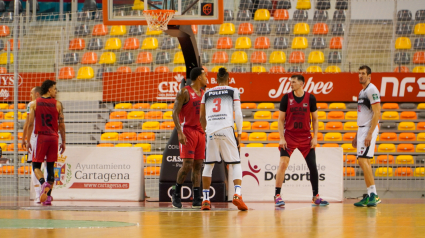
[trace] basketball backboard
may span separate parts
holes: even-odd
[[[176,11],[174,16],[168,24],[169,25],[194,25],[221,24],[224,19],[224,15],[223,0],[144,0],[103,0],[103,16],[105,25],[147,25],[146,19],[143,15],[143,10],[155,10],[159,9],[164,10],[174,10]]]

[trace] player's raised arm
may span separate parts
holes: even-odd
[[[204,94],[201,101],[200,112],[200,123],[202,127],[202,129],[205,133],[206,130],[206,127],[207,123],[206,118],[205,101],[205,94]]]
[[[173,114],[172,115],[176,130],[177,130],[179,142],[184,145],[186,144],[186,137],[183,133],[181,127],[179,119],[179,115],[183,105],[189,101],[189,96],[188,92],[186,88],[181,88],[181,89],[177,94],[174,104],[173,110]]]
[[[27,129],[23,135],[23,140],[25,140],[25,138],[29,138],[27,139],[30,140],[32,132],[33,132],[34,126],[35,111],[36,107],[36,103],[31,103],[31,105],[29,109],[29,114],[26,121],[27,126],[26,130]],[[31,145],[30,143],[26,143],[28,144],[28,150],[32,150]]]
[[[58,119],[59,127],[58,127],[60,135],[61,135],[62,142],[60,146],[60,150],[61,154],[63,154],[65,150],[66,146],[65,147],[66,141],[66,136],[65,123],[63,109],[62,103],[59,101],[57,101],[56,106],[59,114],[58,115]]]

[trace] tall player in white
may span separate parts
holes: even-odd
[[[28,116],[30,111],[30,107],[32,103],[34,103],[37,98],[41,97],[41,89],[38,85],[31,90],[31,99],[32,101],[28,103],[26,112],[27,116],[26,120],[24,124],[23,131],[22,145],[26,150],[26,142],[25,138],[24,138],[27,133],[28,125]],[[35,202],[40,203],[40,197],[39,199],[41,186],[39,181],[36,177],[34,173],[32,171],[31,176],[31,180],[34,187],[35,193]],[[34,143],[36,139],[34,133],[34,129],[31,135],[30,142],[32,144]],[[32,162],[32,153],[28,153],[27,160],[28,163]],[[44,169],[44,174],[46,178],[47,176],[47,171],[48,170]],[[44,164],[41,165],[44,166]]]
[[[376,206],[381,201],[377,194],[370,160],[373,158],[375,145],[379,130],[378,126],[380,115],[381,106],[380,105],[380,95],[379,91],[374,84],[371,83],[371,68],[365,65],[359,68],[359,81],[363,88],[359,93],[358,104],[358,112],[357,123],[359,127],[355,137],[352,142],[353,147],[357,148],[357,154],[358,162],[363,171],[368,194],[360,201],[354,204],[356,207]]]
[[[233,204],[237,206],[239,210],[246,210],[248,209],[242,199],[241,192],[242,174],[242,170],[240,162],[239,147],[241,138],[243,117],[241,109],[240,98],[238,89],[233,88],[229,86],[229,75],[225,68],[220,68],[217,76],[217,80],[220,85],[209,90],[204,94],[201,102],[200,121],[203,129],[207,135],[205,164],[202,176],[203,186],[203,200],[201,210],[211,210],[211,205],[209,199],[209,195],[212,172],[215,163],[221,163],[222,158],[226,164],[232,164],[233,172],[233,178],[235,189],[235,193],[233,197]],[[233,112],[235,113],[235,121],[238,133],[238,137],[236,138],[233,126],[234,125]]]

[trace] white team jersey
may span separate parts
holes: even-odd
[[[380,103],[380,93],[376,86],[371,83],[369,83],[366,88],[361,90],[359,94],[358,101],[358,110],[357,123],[359,127],[368,127],[370,126],[373,115],[373,113],[371,105],[378,103]]]
[[[33,102],[34,101],[32,101],[28,103],[27,108],[27,118],[29,116],[30,112],[30,107]],[[34,119],[34,125],[33,130],[31,136],[31,138],[34,134],[35,128],[35,117]]]
[[[204,93],[201,103],[205,104],[206,118],[207,123],[206,132],[208,134],[213,133],[224,128],[229,127],[233,127],[234,123],[233,115],[234,109],[234,101],[240,101],[239,91],[233,87],[227,86],[218,86],[211,89]]]

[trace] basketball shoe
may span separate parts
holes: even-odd
[[[51,205],[51,203],[53,200],[54,199],[50,196],[47,196],[46,202],[45,200],[43,203],[43,205]]]
[[[239,194],[234,194],[232,202],[239,210],[244,211],[248,210],[248,208],[244,202],[243,203],[242,196],[238,195]]]
[[[40,198],[40,202],[42,203],[46,201],[48,196],[47,194],[50,190],[51,189],[51,185],[47,182],[44,182],[42,186],[41,185],[39,200]]]
[[[202,204],[202,200],[204,200],[200,197],[194,197],[192,203],[192,208],[198,209],[201,208]]]
[[[181,200],[180,196],[176,196],[176,193],[175,186],[173,186],[171,191],[172,195],[172,206],[175,208],[182,208]]]
[[[354,203],[354,206],[359,207],[366,207],[368,204],[370,197],[369,195],[365,195],[362,200],[356,203]]]
[[[278,195],[277,195],[274,197],[275,201],[275,207],[280,207],[285,206],[285,203],[281,197],[279,193]]]
[[[371,193],[369,200],[367,204],[368,207],[378,206],[376,205],[382,202],[381,201],[379,197],[374,193]]]
[[[209,200],[206,200],[202,202],[201,210],[211,210],[211,204]]]
[[[329,205],[329,202],[326,201],[321,198],[320,197],[318,193],[316,196],[316,200],[313,200],[312,202],[312,206],[325,206]]]

